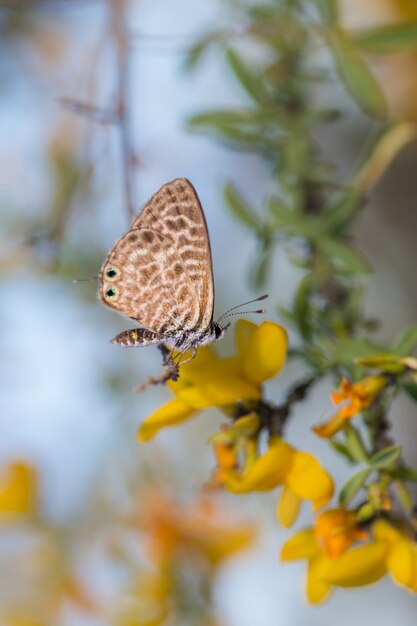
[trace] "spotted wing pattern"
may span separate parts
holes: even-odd
[[[214,290],[212,262],[209,235],[203,210],[198,195],[192,184],[186,178],[181,178],[164,185],[150,200],[144,207],[139,215],[133,222],[132,227],[143,227],[154,228],[157,222],[161,235],[174,238],[177,252],[192,283],[197,294],[201,316],[199,322],[202,328],[207,328],[213,318],[214,300]]]
[[[186,179],[178,179],[165,185],[157,192],[134,220],[129,231],[117,241],[102,267],[99,294],[103,303],[121,313],[134,319],[147,328],[159,334],[179,330],[185,331],[198,328],[205,328],[212,322],[214,295],[209,239],[203,212],[194,188]]]

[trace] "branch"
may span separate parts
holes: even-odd
[[[118,116],[118,122],[123,163],[123,171],[126,206],[129,218],[131,220],[135,212],[135,207],[133,177],[135,173],[137,158],[131,139],[132,132],[128,107],[129,97],[129,43],[127,33],[125,17],[126,8],[125,5],[125,0],[108,0],[110,19],[116,47],[117,57],[117,77],[118,81],[117,90],[117,104],[116,108]]]

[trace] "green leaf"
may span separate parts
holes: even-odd
[[[252,98],[258,102],[265,102],[266,98],[266,94],[259,72],[252,72],[239,56],[233,49],[229,48],[227,51],[226,56],[230,66],[243,87]]]
[[[360,252],[356,250],[343,240],[329,237],[322,237],[316,242],[322,253],[336,266],[339,271],[348,275],[364,275],[371,272],[371,267],[369,261],[362,256]]]
[[[281,201],[275,198],[271,198],[268,203],[268,209],[273,218],[274,228],[284,230],[291,234],[301,234],[303,219],[303,215],[295,211],[291,210],[288,206],[284,205]],[[304,220],[306,219],[304,215]]]
[[[410,493],[404,483],[400,481],[395,481],[394,485],[398,498],[405,512],[410,513],[413,508],[413,501]]]
[[[377,369],[382,372],[396,374],[398,375],[406,371],[407,367],[407,363],[404,363],[404,360],[409,361],[414,360],[413,357],[408,357],[404,358],[394,354],[379,354],[371,356],[369,355],[355,359],[358,365],[367,369]]]
[[[350,187],[336,204],[329,207],[323,215],[323,219],[325,220],[325,227],[327,232],[337,232],[345,227],[355,215],[360,206],[363,195],[363,191],[356,187]]]
[[[347,506],[356,495],[363,486],[368,477],[372,470],[370,469],[364,469],[359,472],[351,477],[345,484],[342,489],[339,495],[339,501],[342,506]]]
[[[339,17],[339,13],[338,0],[316,0],[316,4],[317,4],[323,17],[328,24],[332,24],[336,23]]]
[[[218,31],[213,33],[209,33],[201,38],[193,45],[188,49],[185,58],[184,65],[184,69],[187,71],[194,69],[210,45],[219,39],[219,35]]]
[[[224,127],[226,125],[235,125],[245,123],[254,123],[256,112],[250,109],[219,109],[217,110],[207,111],[193,116],[189,118],[188,123],[191,127],[200,126]]]
[[[348,424],[345,429],[346,445],[347,450],[354,461],[359,462],[368,462],[369,458],[363,442],[359,432],[352,425]]]
[[[242,196],[236,189],[232,183],[228,183],[224,190],[224,197],[231,211],[239,221],[258,232],[261,230],[261,224],[258,217]]]
[[[406,481],[417,482],[417,470],[411,468],[401,467],[400,468],[396,468],[392,473],[392,475],[402,480]]]
[[[273,249],[269,243],[265,241],[263,250],[259,253],[250,273],[250,281],[254,288],[258,288],[264,285],[267,279],[272,259]]]
[[[311,331],[310,322],[310,304],[309,300],[312,284],[312,276],[307,274],[300,282],[293,303],[293,318],[302,337],[306,340],[310,335]]]
[[[385,448],[379,451],[375,454],[369,459],[369,465],[374,469],[384,469],[388,468],[396,462],[399,458],[401,454],[402,450],[402,446],[397,445],[393,445]]]
[[[417,127],[415,123],[411,122],[392,122],[387,124],[377,133],[369,144],[366,150],[362,165],[356,175],[354,181],[357,186],[364,191],[368,190],[379,180],[396,157],[406,145],[417,138]]]
[[[333,352],[333,360],[336,365],[348,368],[352,368],[352,365],[356,363],[361,356],[373,354],[381,354],[381,352],[385,350],[385,347],[377,344],[367,339],[353,338],[349,337],[337,344]]]
[[[414,401],[417,401],[417,383],[413,382],[406,382],[402,384],[403,389],[405,390]]]
[[[368,502],[367,502],[360,507],[357,513],[356,518],[358,522],[365,522],[372,518],[375,513],[375,510],[373,506]]]
[[[411,48],[417,48],[417,20],[412,20],[401,23],[389,25],[381,27],[376,27],[363,30],[353,35],[354,41],[364,52],[373,53],[393,53],[402,51]]]
[[[373,75],[352,41],[341,29],[334,28],[330,34],[329,41],[334,58],[337,70],[347,89],[360,107],[365,113],[371,117],[378,119],[384,119],[387,115],[387,106],[383,92],[379,84]]]
[[[327,441],[330,446],[339,454],[341,455],[351,464],[355,463],[355,461],[352,457],[349,451],[345,445],[338,441],[333,439],[328,439]]]
[[[417,324],[408,328],[401,336],[397,341],[395,345],[394,352],[402,356],[409,355],[417,346]]]

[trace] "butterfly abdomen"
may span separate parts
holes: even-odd
[[[134,347],[145,346],[160,343],[161,340],[158,334],[146,329],[138,328],[124,331],[115,336],[111,341],[111,343],[126,347]]]

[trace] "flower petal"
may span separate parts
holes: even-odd
[[[193,416],[196,412],[194,408],[187,403],[180,399],[176,399],[167,403],[158,409],[143,421],[140,426],[137,435],[139,441],[143,442],[148,441],[154,437],[158,432],[162,428],[175,425],[183,422]]]
[[[351,416],[347,412],[342,409],[333,416],[328,420],[316,426],[312,427],[312,431],[318,436],[323,438],[327,438],[331,437],[338,432],[343,428],[346,422]]]
[[[270,490],[283,483],[290,467],[294,453],[293,448],[287,444],[284,440],[279,437],[275,437],[270,440],[270,446],[266,453],[265,453],[255,461],[248,472],[241,477],[231,476],[225,479],[225,485],[228,490],[234,493],[245,493],[253,491],[265,491]]]
[[[377,541],[353,549],[340,555],[336,558],[332,559],[332,566],[329,570],[326,576],[330,583],[338,586],[347,587],[361,586],[375,582],[384,576],[387,571],[387,554],[386,543]]]
[[[315,509],[322,508],[331,498],[334,491],[334,484],[332,478],[322,467],[312,454],[304,452],[295,451],[293,462],[286,479],[286,483],[295,494],[301,498],[311,500]]]
[[[314,531],[312,528],[307,528],[299,531],[284,543],[281,549],[280,557],[282,561],[289,561],[303,559],[312,559],[320,553],[320,549],[317,544]]]
[[[331,584],[325,579],[325,573],[330,565],[330,561],[326,556],[318,555],[309,562],[308,567],[307,574],[306,593],[308,601],[313,604],[317,604],[325,600],[331,591]]]
[[[266,321],[256,328],[250,335],[249,340],[246,336],[240,343],[246,342],[246,347],[243,357],[243,368],[246,377],[254,383],[259,384],[277,375],[281,370],[285,362],[287,351],[287,333],[283,327],[275,323]]]
[[[407,539],[399,541],[389,552],[388,561],[388,567],[395,581],[399,584],[405,586],[413,592],[417,592],[417,544]]]
[[[0,478],[0,515],[7,514],[19,515],[28,513],[34,510],[36,500],[37,480],[35,469],[23,462],[16,461],[7,467]]]
[[[243,400],[256,399],[260,398],[260,391],[258,387],[250,382],[238,377],[225,377],[214,380],[207,380],[199,384],[181,388],[176,392],[179,399],[195,409],[201,409],[216,406],[223,406]]]
[[[193,360],[181,366],[180,376],[178,381],[168,381],[168,387],[176,394],[181,390],[190,386],[203,384],[209,381],[222,379],[225,377],[233,377],[237,378],[242,377],[240,363],[237,358],[229,357],[229,358],[206,360],[200,362],[196,367],[189,365],[194,363]]]
[[[289,488],[285,485],[283,488],[278,501],[276,512],[276,516],[279,523],[286,528],[290,528],[294,523],[298,516],[301,503],[301,499]]]
[[[249,346],[251,338],[253,334],[256,330],[258,326],[252,322],[244,319],[240,319],[236,322],[235,329],[235,338],[236,350],[239,360],[243,361],[248,351]]]

